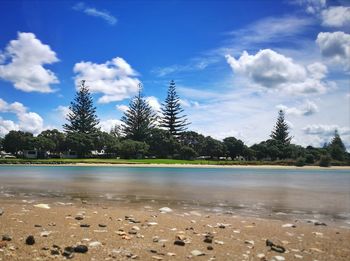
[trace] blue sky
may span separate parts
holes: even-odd
[[[74,96],[77,83],[82,79],[86,79],[94,97],[103,129],[107,131],[118,122],[131,97],[136,94],[138,82],[143,82],[145,96],[154,109],[158,109],[165,96],[169,81],[175,79],[184,110],[192,124],[190,128],[201,133],[220,139],[229,136],[240,138],[250,145],[268,138],[276,119],[278,109],[284,109],[296,144],[319,146],[333,137],[334,129],[338,129],[346,145],[350,147],[350,85],[349,81],[350,63],[350,3],[346,1],[309,0],[271,1],[51,1],[2,1],[0,3],[0,14],[2,25],[0,29],[0,136],[4,135],[13,128],[38,133],[47,128],[61,128],[70,102]]]

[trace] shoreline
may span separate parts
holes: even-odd
[[[155,167],[164,168],[221,168],[236,169],[240,168],[267,169],[296,169],[300,170],[304,169],[309,170],[350,170],[350,166],[332,166],[328,167],[312,166],[301,166],[303,167],[280,165],[243,165],[235,164],[237,165],[203,164],[181,164],[173,163],[169,164],[159,163],[77,163],[64,163],[60,164],[50,163],[36,163],[30,162],[28,163],[19,163],[15,164],[9,163],[0,164],[0,166],[70,166],[93,167],[147,167],[151,168]]]

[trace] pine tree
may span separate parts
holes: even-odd
[[[156,116],[152,109],[148,103],[143,97],[141,93],[141,85],[140,83],[138,95],[133,98],[130,103],[128,109],[120,120],[124,123],[122,127],[126,138],[131,139],[137,141],[145,141],[149,136],[151,131],[155,126]]]
[[[79,91],[77,91],[76,95],[69,108],[71,112],[67,115],[67,119],[68,123],[63,125],[64,130],[68,133],[93,134],[96,133],[98,129],[97,126],[99,123],[96,113],[96,108],[93,104],[93,100],[88,88],[85,85],[85,80],[81,80],[81,85]]]
[[[180,115],[184,111],[181,107],[180,103],[180,99],[176,92],[176,86],[174,81],[172,80],[170,83],[165,101],[162,105],[161,112],[162,110],[162,117],[160,126],[164,128],[169,131],[172,135],[177,136],[183,132],[187,130],[187,125],[190,125],[187,121],[186,115]]]
[[[272,139],[280,142],[285,145],[289,144],[292,138],[292,137],[289,136],[289,132],[288,131],[289,127],[288,125],[285,121],[285,115],[283,111],[281,110],[280,109],[278,116],[276,124],[270,136]]]
[[[331,142],[328,147],[330,152],[333,159],[341,161],[344,160],[344,159],[346,155],[346,149],[339,135],[338,130],[335,130],[334,136]]]
[[[68,123],[63,125],[65,132],[67,133],[66,142],[68,149],[76,151],[79,157],[85,157],[94,147],[94,138],[97,134],[99,130],[97,126],[99,123],[96,113],[96,107],[94,107],[92,97],[88,89],[85,85],[85,81],[83,80],[80,87],[79,91],[77,91],[76,95],[69,108],[71,112],[67,115],[67,119]]]

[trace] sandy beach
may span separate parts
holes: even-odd
[[[90,202],[77,200],[70,202],[60,202],[43,198],[36,200],[5,199],[0,201],[0,235],[2,239],[0,243],[0,260],[44,260],[72,258],[74,260],[185,260],[278,260],[348,260],[350,252],[350,230],[335,223],[325,223],[321,220],[283,220],[265,219],[237,216],[233,213],[209,213],[202,210],[194,210],[182,208],[167,208],[156,203],[144,204],[122,204]],[[33,236],[35,243],[31,244],[33,240],[28,236]]]

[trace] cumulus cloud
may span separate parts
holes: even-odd
[[[101,120],[99,126],[100,127],[102,131],[108,132],[112,131],[110,130],[116,126],[116,125],[121,126],[122,124],[123,123],[119,120],[115,119],[108,119],[106,120]]]
[[[7,113],[14,113],[17,117],[18,121],[16,122],[9,120],[4,120],[0,117],[0,135],[5,135],[11,130],[20,130],[30,132],[34,134],[38,134],[44,129],[43,125],[43,121],[42,117],[38,114],[34,112],[28,112],[28,110],[22,103],[16,102],[12,103],[8,103],[0,98],[0,112]]]
[[[275,106],[280,110],[282,110],[287,114],[299,116],[309,116],[314,114],[318,112],[318,107],[314,102],[307,100],[306,100],[304,104],[299,107],[290,107],[280,104],[282,105]]]
[[[326,0],[296,0],[293,2],[302,6],[305,6],[305,11],[310,14],[315,14],[319,13],[322,9],[326,8]]]
[[[147,96],[149,97],[145,97],[145,99],[151,107],[152,108],[154,112],[159,113],[160,113],[161,109],[161,105],[158,100],[155,96]]]
[[[10,41],[4,51],[0,60],[0,78],[13,83],[15,88],[27,92],[41,92],[45,93],[52,92],[53,90],[50,85],[59,83],[59,81],[54,73],[48,69],[43,68],[45,64],[51,64],[59,61],[55,52],[51,50],[50,46],[44,44],[32,33],[20,33],[18,35],[18,39]]]
[[[258,86],[271,90],[276,89],[292,94],[300,94],[325,93],[327,89],[327,83],[320,81],[326,76],[327,68],[322,64],[318,63],[312,64],[307,67],[296,63],[290,58],[269,49],[264,49],[253,55],[249,55],[248,52],[244,51],[240,58],[236,59],[230,55],[226,55],[227,62],[231,67],[234,72],[247,77],[250,81]]]
[[[350,128],[348,127],[341,127],[337,125],[330,125],[316,124],[312,124],[314,125],[309,125],[304,128],[303,129],[304,133],[310,135],[332,136],[333,136],[335,132],[335,130],[338,130],[338,134],[346,136],[346,135],[350,135]]]
[[[86,6],[86,4],[82,2],[80,2],[73,6],[73,8],[74,10],[83,12],[84,13],[87,15],[96,17],[100,18],[104,20],[109,24],[111,25],[115,25],[117,22],[117,18],[112,15],[107,11],[103,10],[99,10],[95,8]]]
[[[128,106],[126,105],[116,105],[116,109],[124,113],[125,112],[128,110]]]
[[[350,7],[340,6],[334,6],[327,9],[323,10],[321,14],[322,20],[322,25],[330,27],[342,27],[348,25],[350,25]]]
[[[81,80],[85,80],[89,88],[92,93],[102,93],[103,95],[98,100],[99,103],[109,103],[115,101],[120,101],[124,99],[129,98],[137,93],[138,89],[138,85],[140,81],[136,78],[137,74],[135,70],[123,59],[117,56],[116,58],[101,64],[89,62],[82,62],[76,63],[73,70],[76,74],[75,79],[76,86],[78,87]]]
[[[71,112],[69,108],[69,106],[66,106],[60,105],[55,109],[53,110],[58,113],[60,117],[60,118],[65,119],[66,119],[67,115]]]
[[[338,63],[346,66],[346,69],[349,70],[350,68],[350,35],[343,32],[331,32],[333,33],[326,32],[322,32],[318,34],[316,41],[320,49],[322,56],[328,59],[332,62]]]

